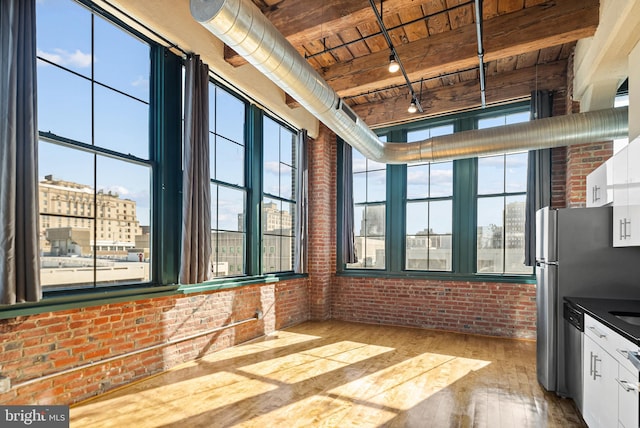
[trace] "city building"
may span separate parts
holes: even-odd
[[[261,204],[261,221],[263,234],[262,247],[263,254],[262,261],[264,270],[271,272],[290,270],[293,251],[292,229],[294,216],[288,211],[280,210],[278,204],[271,202]],[[244,215],[238,214],[238,231],[212,231],[211,237],[214,249],[211,255],[213,276],[218,277],[243,275],[245,271],[245,264],[244,251],[246,243]]]
[[[40,229],[40,250],[45,255],[61,255],[61,249],[52,240],[60,241],[52,236],[75,230],[74,234],[89,233],[90,237],[86,244],[73,249],[74,252],[82,251],[80,255],[90,255],[94,245],[99,256],[127,256],[128,249],[136,247],[136,237],[145,235],[139,223],[136,213],[136,202],[130,199],[121,198],[117,193],[100,189],[96,192],[88,185],[55,179],[52,175],[46,175],[39,185]],[[63,254],[72,248],[65,244]],[[148,227],[145,234],[148,236]],[[54,231],[62,228],[60,232]],[[147,241],[145,246],[149,248]]]

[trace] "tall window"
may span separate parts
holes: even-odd
[[[378,269],[389,274],[474,279],[481,275],[499,277],[501,281],[521,281],[523,277],[511,278],[516,275],[532,276],[532,268],[524,266],[524,212],[526,189],[528,152],[495,156],[389,166],[368,160],[357,151],[353,151],[354,234],[358,259],[357,263],[345,265],[346,270]],[[529,106],[523,102],[513,105],[460,114],[449,118],[440,118],[410,125],[399,125],[380,131],[399,144],[404,140],[414,142],[474,129],[508,125],[529,120]]]
[[[477,272],[496,274],[531,274],[533,269],[524,265],[524,240],[525,208],[528,152],[478,158],[477,199]],[[530,115],[526,112],[515,114],[498,116],[481,120],[477,123],[480,129],[527,121]]]
[[[38,109],[39,142],[41,282],[44,288],[85,287],[146,282],[150,280],[151,215],[151,188],[152,166],[149,147],[149,108],[150,46],[89,10],[70,0],[61,0],[54,2],[37,2]]]
[[[451,271],[452,267],[453,193],[453,161],[448,162],[413,164],[407,165],[407,193],[405,247],[405,270],[415,270]],[[436,136],[452,134],[454,130],[452,125],[447,125],[407,132],[407,142],[419,141]]]
[[[294,231],[296,204],[296,162],[296,145],[297,135],[288,128],[265,116],[263,124],[263,195],[261,213],[262,273],[293,271],[294,243]]]
[[[246,205],[245,162],[245,126],[246,106],[244,102],[218,86],[210,82],[209,89],[210,112],[209,110],[210,142],[211,198],[212,260],[212,272],[215,277],[241,275],[245,273],[246,221],[245,209]]]
[[[353,152],[353,184],[354,212],[354,227],[355,245],[358,262],[347,266],[348,268],[385,269],[385,249],[386,241],[385,237],[386,221],[386,164],[373,161],[366,158],[354,148]],[[385,136],[380,139],[386,141]]]

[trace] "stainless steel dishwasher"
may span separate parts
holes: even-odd
[[[582,363],[583,343],[584,321],[584,313],[580,308],[565,300],[563,309],[564,319],[565,351],[564,369],[566,386],[566,391],[568,391],[568,396],[573,399],[581,414],[583,410],[583,405],[582,401],[583,395],[583,370]]]

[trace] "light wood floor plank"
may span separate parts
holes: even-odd
[[[269,427],[530,427],[586,427],[570,401],[545,392],[536,381],[535,343],[418,329],[328,321],[305,323],[244,345],[220,351],[162,374],[71,407],[71,427],[120,427],[124,426],[152,428]]]

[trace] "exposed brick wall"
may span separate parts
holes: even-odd
[[[215,292],[155,298],[0,320],[0,373],[9,377],[14,385],[49,374],[202,332],[233,322],[251,318],[259,308],[264,314],[264,318],[174,345],[149,351],[18,388],[12,388],[8,393],[0,394],[0,404],[70,404],[216,351],[251,339],[284,327],[309,320],[307,278],[268,284],[247,286]]]
[[[567,206],[572,207],[582,207],[586,205],[586,176],[605,161],[611,157],[613,153],[613,141],[597,143],[571,146],[567,148],[567,181],[566,192]]]
[[[358,322],[403,325],[501,336],[530,338],[535,337],[535,284],[499,284],[478,282],[430,281],[419,279],[335,277],[335,228],[336,218],[335,203],[337,183],[335,173],[329,174],[323,168],[328,167],[335,171],[335,136],[324,128],[320,136],[313,144],[310,167],[314,174],[310,181],[310,195],[318,196],[319,203],[312,203],[310,225],[310,257],[313,261],[309,269],[311,313],[311,319],[324,319],[328,317]],[[335,207],[328,211],[327,206]],[[329,165],[327,159],[332,159]]]
[[[605,161],[613,155],[613,142],[601,142],[599,143],[571,146],[566,148],[565,165],[566,172],[565,197],[565,204],[557,206],[576,207],[586,206],[586,176]],[[574,61],[574,52],[569,58],[567,70],[567,91],[564,98],[565,106],[558,105],[554,107],[555,114],[571,114],[580,112],[580,104],[573,99]],[[557,174],[553,183],[554,187],[559,190],[561,186]],[[559,204],[560,199],[559,195],[553,194],[553,200]],[[562,162],[558,158],[558,163]]]
[[[567,173],[567,147],[559,147],[551,150],[552,163],[551,168],[551,207],[556,208],[565,208],[567,205],[566,199]]]
[[[566,147],[551,148],[551,207],[556,208],[562,208],[566,207],[566,154]],[[568,90],[555,90],[553,96],[553,101],[552,116],[558,116],[565,115],[567,110]]]
[[[455,331],[469,333],[522,338],[536,338],[536,293],[534,284],[490,283],[481,282],[443,281],[416,279],[399,279],[338,277],[333,290],[333,305],[332,314],[334,319],[366,323],[399,325]]]
[[[309,247],[309,265],[308,270],[310,282],[310,310],[311,318],[315,320],[325,320],[331,317],[330,293],[332,279],[336,269],[336,219],[337,151],[336,136],[325,126],[321,125],[318,137],[309,144]]]

